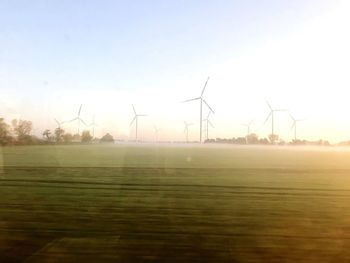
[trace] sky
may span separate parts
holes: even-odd
[[[350,104],[348,100],[350,60],[350,2],[337,0],[299,0],[195,1],[155,1],[136,0],[132,1],[46,0],[0,0],[0,113],[7,121],[16,118],[32,120],[35,134],[40,135],[44,129],[56,129],[54,118],[63,121],[73,119],[82,103],[81,117],[90,124],[94,114],[97,123],[96,136],[101,136],[108,132],[119,139],[133,139],[135,126],[129,126],[133,116],[132,103],[139,114],[148,114],[139,121],[139,137],[144,140],[155,140],[154,126],[160,127],[159,140],[185,140],[184,121],[195,124],[189,130],[190,140],[199,140],[199,102],[180,103],[184,100],[198,97],[208,76],[210,77],[204,96],[216,112],[210,117],[214,127],[209,132],[209,138],[232,138],[246,135],[246,129],[242,124],[252,121],[251,131],[265,138],[271,133],[271,121],[264,123],[269,111],[266,100],[275,108],[288,109],[295,118],[304,120],[298,123],[298,138],[312,140],[325,139],[333,142],[350,140]],[[291,130],[292,121],[287,112],[277,112],[275,118],[275,132],[286,141],[290,141],[294,136]],[[77,132],[77,122],[62,126],[68,132]],[[204,118],[208,111],[204,106]]]

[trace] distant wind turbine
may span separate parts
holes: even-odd
[[[78,125],[78,134],[80,134],[80,124],[82,123],[86,126],[88,125],[82,120],[80,116],[82,107],[82,104],[81,104],[79,109],[78,112],[77,116],[73,119],[67,122],[70,122],[77,121]]]
[[[184,132],[186,135],[186,143],[188,143],[188,135],[189,129],[188,128],[194,124],[192,123],[188,123],[185,121],[184,120],[185,127]]]
[[[156,128],[158,127],[154,125],[154,129],[155,137],[156,142],[158,142],[158,138],[159,132],[160,131],[162,130],[160,128]]]
[[[134,105],[132,105],[134,113],[134,117],[131,122],[130,125],[131,127],[135,121],[135,138],[136,142],[138,138],[138,118],[140,117],[144,117],[148,115],[142,114],[137,114],[137,113],[135,109]]]
[[[92,137],[95,138],[95,128],[97,125],[95,122],[95,115],[93,115],[92,120],[92,121],[89,125],[91,128],[92,126]]]
[[[273,109],[269,103],[270,102],[266,101],[267,104],[270,109],[270,112],[266,119],[264,123],[265,124],[270,118],[271,117],[272,130],[271,131],[272,138],[274,138],[274,113],[277,112],[283,112],[288,110],[284,109]],[[270,142],[273,143],[273,142],[274,141]]]
[[[203,102],[204,102],[211,112],[214,113],[213,109],[212,109],[206,101],[203,96],[208,82],[209,81],[209,77],[208,77],[202,90],[200,97],[195,98],[184,101],[182,102],[188,102],[196,100],[199,100],[200,102],[200,128],[199,141],[201,144],[202,140],[202,126],[203,118],[202,114],[203,108]]]
[[[290,112],[289,114],[293,122],[292,127],[291,125],[291,130],[295,129],[294,130],[294,140],[297,141],[297,123],[301,121],[305,121],[301,119],[295,119]]]
[[[205,129],[206,133],[206,140],[210,139],[209,138],[209,124],[213,129],[214,127],[214,126],[209,119],[210,115],[211,115],[211,111],[210,110],[206,118],[207,119],[202,120],[206,123],[206,131]]]
[[[246,124],[241,124],[247,128],[246,142],[248,143],[248,137],[250,134],[250,128],[253,122],[253,120],[250,121],[250,122]]]
[[[61,125],[65,123],[65,121],[59,122],[55,117],[54,119],[58,126],[58,129],[61,129]]]

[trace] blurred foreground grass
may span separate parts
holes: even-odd
[[[349,153],[345,151],[292,150],[277,148],[230,147],[214,148],[199,147],[107,146],[35,146],[3,148],[4,169],[0,181],[0,262],[75,262],[79,260],[86,262],[299,262],[345,262],[350,260],[350,194]]]

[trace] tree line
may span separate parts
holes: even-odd
[[[274,134],[270,134],[267,138],[259,138],[257,134],[253,133],[252,133],[244,137],[223,138],[209,139],[204,142],[207,143],[216,143],[233,144],[244,145],[248,144],[253,145],[269,145],[273,144],[280,145],[305,145],[326,146],[330,146],[330,145],[329,141],[325,140],[310,141],[306,140],[292,140],[291,142],[287,142],[281,139],[278,135]],[[347,145],[350,145],[350,141],[349,144]]]
[[[27,120],[19,120],[15,119],[9,124],[5,122],[4,118],[0,118],[0,145],[24,145],[47,144],[60,144],[83,143],[95,143],[114,142],[113,136],[108,133],[100,138],[93,138],[88,129],[79,134],[72,134],[59,127],[52,131],[47,129],[42,132],[42,137],[38,137],[32,134],[33,126],[32,122]],[[215,143],[236,144],[245,145],[243,144],[258,145],[266,145],[275,143],[279,145],[306,145],[329,146],[329,142],[325,140],[310,141],[304,140],[294,140],[288,143],[279,138],[276,134],[267,136],[269,138],[260,138],[254,132],[245,137],[229,138],[219,138],[206,140],[205,143]],[[349,146],[350,142],[343,142],[338,145]]]
[[[114,142],[113,136],[108,133],[99,139],[92,136],[88,130],[83,131],[81,135],[79,134],[73,134],[65,132],[62,128],[56,128],[53,132],[48,129],[44,130],[42,134],[42,138],[36,136],[32,134],[33,126],[32,122],[27,120],[19,120],[15,119],[9,124],[5,122],[4,118],[0,118],[0,145],[28,145],[43,144],[62,143],[66,143],[66,144],[78,142],[84,143],[99,142]]]

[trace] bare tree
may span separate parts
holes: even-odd
[[[82,132],[81,141],[84,142],[91,142],[92,138],[93,138],[90,133],[90,131],[86,130]]]
[[[51,131],[48,129],[47,129],[42,133],[44,134],[42,134],[44,138],[48,141],[50,141],[50,139]]]
[[[64,130],[60,128],[56,128],[55,131],[55,141],[57,142],[61,142],[63,139],[64,134]]]
[[[14,119],[13,121],[12,119],[12,124],[15,135],[16,134],[18,142],[21,143],[30,143],[32,138],[31,137],[30,135],[32,130],[32,123],[31,121],[23,120],[18,120]]]

